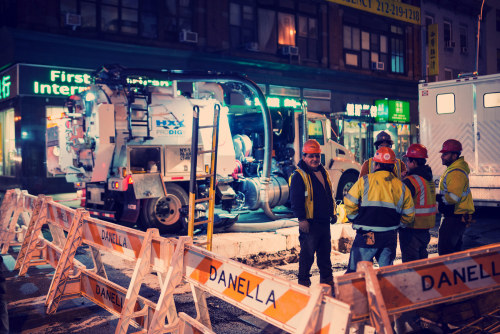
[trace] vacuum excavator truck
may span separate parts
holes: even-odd
[[[85,192],[85,207],[93,216],[131,226],[137,224],[144,228],[157,228],[164,233],[176,233],[186,229],[187,225],[193,130],[193,113],[199,115],[198,147],[196,174],[203,175],[210,167],[210,156],[201,154],[212,148],[212,129],[215,111],[219,112],[216,169],[216,206],[229,212],[262,209],[271,220],[281,218],[271,209],[288,204],[289,198],[288,180],[300,158],[302,143],[308,138],[318,139],[322,146],[322,160],[330,173],[339,200],[356,180],[360,169],[351,152],[331,139],[330,121],[324,116],[306,112],[305,103],[294,108],[282,107],[270,111],[263,93],[255,83],[239,75],[212,73],[194,73],[175,71],[132,70],[115,67],[96,71],[93,84],[84,91],[67,99],[65,112],[60,118],[47,120],[47,167],[51,174],[65,174],[66,180]],[[209,190],[209,178],[196,177],[197,198],[207,197]],[[200,220],[207,215],[208,205],[197,202],[194,215]]]

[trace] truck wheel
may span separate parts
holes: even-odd
[[[338,201],[343,200],[344,197],[357,180],[358,178],[358,174],[354,172],[347,172],[349,173],[345,173],[341,176],[337,189],[336,196],[336,200]]]
[[[185,190],[180,185],[169,183],[165,183],[167,196],[153,199],[148,199],[143,206],[141,212],[141,225],[145,228],[158,228],[160,233],[172,233],[181,230],[187,223],[187,217],[181,211],[182,207],[188,205],[188,196]]]

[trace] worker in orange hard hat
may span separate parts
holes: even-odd
[[[377,150],[381,147],[385,147],[392,148],[393,142],[390,135],[386,131],[382,131],[376,136],[376,140],[374,143],[375,149]],[[375,172],[374,165],[375,163],[372,157],[363,163],[359,176],[361,179],[364,175]],[[400,159],[396,159],[394,166],[393,172],[399,179],[406,174],[406,167],[404,163]]]
[[[374,172],[364,176],[356,182],[344,198],[345,207],[348,219],[352,222],[352,226],[357,232],[351,250],[347,273],[356,271],[357,263],[361,261],[372,261],[374,257],[380,266],[392,265],[396,255],[397,239],[397,230],[401,224],[408,225],[413,221],[415,212],[414,204],[409,190],[394,174],[394,165],[397,160],[392,149],[387,147],[380,147],[376,152],[374,158]]]
[[[415,206],[415,217],[414,221],[399,231],[399,237],[402,256],[402,261],[406,262],[428,258],[427,247],[430,241],[430,233],[429,229],[434,227],[436,223],[436,216],[437,210],[435,188],[433,181],[432,169],[425,163],[428,156],[427,148],[423,145],[419,144],[410,144],[404,157],[408,168],[408,173],[403,182],[410,190]]]
[[[440,151],[441,155],[442,164],[447,167],[439,182],[439,193],[437,196],[438,207],[441,214],[441,222],[439,230],[438,247],[438,251],[439,255],[444,255],[462,250],[462,238],[466,228],[472,221],[472,215],[475,210],[469,184],[469,176],[470,170],[468,165],[464,158],[460,156],[462,151],[462,145],[458,140],[450,139],[444,142]]]
[[[333,285],[333,279],[331,259],[331,240],[330,223],[334,223],[336,219],[334,212],[335,204],[333,198],[333,190],[329,175],[321,163],[321,146],[316,140],[310,139],[304,143],[302,152],[303,154],[295,172],[290,176],[290,198],[292,211],[299,222],[299,237],[300,247],[299,262],[298,283],[305,286],[311,286],[310,272],[316,253],[317,263],[320,273],[320,283]]]

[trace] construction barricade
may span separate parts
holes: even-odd
[[[19,276],[25,275],[29,268],[44,261],[56,269],[45,301],[48,314],[55,313],[60,302],[68,299],[84,297],[119,317],[116,333],[126,333],[130,325],[140,328],[140,332],[155,333],[177,332],[186,333],[196,332],[213,333],[206,299],[207,295],[215,296],[285,331],[296,333],[347,333],[351,314],[351,305],[332,298],[329,286],[321,285],[311,288],[303,287],[246,265],[217,255],[202,248],[193,246],[191,237],[165,238],[160,236],[156,228],[144,232],[89,217],[88,212],[82,209],[72,209],[52,201],[50,197],[39,195],[31,205],[19,204],[19,198],[26,198],[31,195],[17,191],[6,194],[5,201],[12,201],[17,193],[16,205],[31,213],[14,269],[19,270]],[[121,286],[110,280],[100,253],[109,253],[134,263],[134,270],[128,287]],[[173,297],[175,288],[183,281],[190,283],[198,317],[193,318],[186,314],[177,312]],[[158,278],[161,291],[157,304],[138,295],[145,276],[154,272]],[[94,265],[91,270],[74,258],[78,249],[82,245],[87,246]],[[16,217],[2,204],[2,231],[16,223],[11,221]],[[45,224],[49,225],[52,241],[46,240],[41,232]]]
[[[357,322],[369,320],[378,333],[392,333],[389,316],[434,305],[462,300],[466,298],[500,290],[500,243],[448,255],[385,267],[375,270],[370,262],[362,262],[358,264],[357,272],[335,277],[335,294],[337,299],[352,305],[352,321]]]

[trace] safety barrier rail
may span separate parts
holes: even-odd
[[[352,321],[355,322],[369,319],[378,332],[392,332],[388,316],[448,302],[452,302],[493,291],[500,290],[500,243],[448,255],[385,267],[375,270],[370,262],[362,262],[358,265],[357,272],[335,277],[335,294],[338,299],[352,305]]]
[[[347,333],[351,312],[350,305],[330,297],[330,287],[325,285],[307,288],[266,273],[262,271],[218,255],[193,245],[191,237],[165,238],[160,236],[157,229],[150,229],[144,232],[89,217],[89,213],[82,209],[72,209],[55,202],[49,197],[41,195],[35,198],[18,190],[7,193],[0,209],[2,232],[11,229],[17,222],[17,218],[7,203],[12,203],[16,197],[16,208],[30,213],[30,220],[27,224],[15,267],[20,276],[24,276],[30,267],[43,261],[52,265],[55,271],[45,302],[48,315],[56,312],[60,302],[67,299],[84,297],[119,317],[116,333],[126,333],[129,325],[140,328],[141,332],[162,333],[174,331],[211,333],[212,329],[206,299],[207,294],[217,297],[273,325],[289,332],[300,333]],[[134,270],[128,287],[123,287],[109,280],[100,252],[105,252],[135,262]],[[184,280],[192,285],[193,298],[198,313],[196,318],[177,312],[173,298],[174,290]],[[153,272],[157,274],[161,291],[156,304],[140,296],[139,291],[146,275]],[[76,249],[83,245],[87,245],[94,264],[94,269],[88,269],[75,259]],[[51,243],[42,236],[41,229],[46,223],[49,227],[53,239]],[[11,236],[5,233],[1,238]]]

